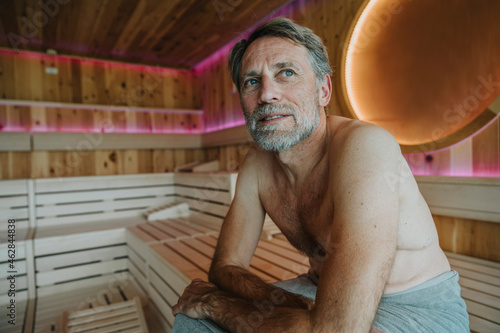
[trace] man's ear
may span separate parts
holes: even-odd
[[[326,74],[325,74],[323,78],[319,93],[319,105],[323,107],[326,107],[330,101],[332,92],[332,83],[330,75]]]

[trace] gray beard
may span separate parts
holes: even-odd
[[[292,107],[287,105],[271,104],[267,104],[260,107],[250,116],[245,110],[244,112],[248,132],[252,137],[264,150],[273,152],[287,150],[310,136],[317,127],[320,121],[319,106],[317,102],[307,105],[308,109],[301,112]],[[271,114],[275,112],[283,112],[292,116],[295,122],[293,129],[289,131],[279,130],[280,123],[267,125],[259,124],[259,119],[263,116]]]

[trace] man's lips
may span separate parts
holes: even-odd
[[[262,116],[259,118],[259,122],[268,122],[274,120],[281,119],[290,116],[289,114],[273,114],[269,115]]]

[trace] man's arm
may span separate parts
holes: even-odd
[[[387,175],[400,175],[400,161],[401,155],[399,145],[389,133],[373,125],[362,125],[351,130],[332,166],[331,175],[331,183],[336,187],[332,197],[335,205],[334,221],[330,237],[330,251],[323,265],[317,291],[316,305],[312,312],[312,320],[315,331],[365,332],[369,330],[391,271],[397,248],[399,213],[399,178],[392,183],[388,182]]]
[[[238,177],[235,196],[223,224],[209,274],[209,281],[215,284],[222,290],[233,296],[241,299],[262,301],[269,300],[271,294],[278,288],[265,282],[260,278],[249,271],[250,261],[260,238],[264,221],[265,213],[259,197],[258,182],[258,164],[257,153],[253,147],[247,155],[246,160]],[[290,307],[311,308],[314,302],[300,296],[286,292],[284,292],[285,301],[283,305]]]

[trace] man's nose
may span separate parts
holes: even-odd
[[[279,102],[281,99],[281,92],[280,88],[277,83],[273,81],[270,77],[264,76],[261,80],[261,85],[259,93],[259,104],[267,104]]]

